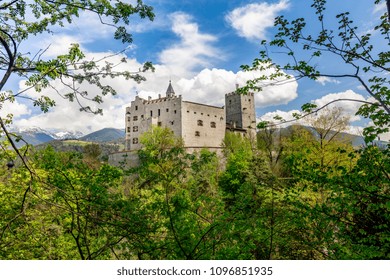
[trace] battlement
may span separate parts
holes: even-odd
[[[225,95],[226,97],[238,95],[237,96],[239,95],[244,96],[254,96],[254,93],[252,92],[250,92],[246,94],[240,94],[236,92],[229,92],[231,93],[226,93]]]
[[[160,97],[156,99],[151,99],[145,100],[144,104],[148,105],[150,104],[154,104],[162,102],[172,101],[173,100],[177,100],[181,99],[181,95],[177,96],[163,97]]]

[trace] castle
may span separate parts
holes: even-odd
[[[225,95],[225,107],[219,107],[196,103],[183,100],[181,95],[177,96],[170,81],[164,98],[160,96],[156,99],[143,99],[138,96],[132,101],[130,106],[126,108],[126,150],[132,151],[141,149],[140,136],[145,132],[153,125],[170,128],[175,135],[183,139],[185,147],[189,149],[206,148],[220,148],[225,135],[226,131],[234,131],[238,133],[252,137],[255,133],[256,124],[255,105],[253,93],[246,95],[241,95],[235,92],[229,93]]]
[[[125,141],[125,151],[110,155],[110,161],[114,163],[120,162],[121,158],[124,156],[128,157],[128,161],[133,163],[138,160],[137,156],[135,152],[143,147],[140,142],[140,136],[154,125],[169,128],[173,131],[175,135],[183,139],[185,148],[190,152],[206,148],[215,151],[220,150],[226,132],[231,131],[245,136],[255,140],[256,132],[256,119],[254,94],[241,95],[236,92],[227,93],[225,96],[225,106],[220,107],[197,103],[183,100],[181,95],[176,95],[174,90],[170,81],[164,97],[160,95],[156,100],[150,97],[146,99],[141,98],[137,95],[129,107],[126,108],[125,119],[126,140]]]

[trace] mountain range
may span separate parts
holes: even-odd
[[[28,143],[34,146],[50,142],[57,140],[78,140],[88,142],[102,143],[106,143],[110,142],[118,144],[123,141],[124,143],[125,133],[124,129],[108,128],[104,128],[86,135],[78,131],[69,131],[51,132],[37,127],[32,128],[14,131],[12,132],[20,136]],[[362,136],[347,134],[349,133],[340,133],[341,137],[345,137],[345,138],[350,140],[352,145],[356,147],[360,147],[365,145],[364,139]],[[22,140],[16,143],[17,147],[21,147],[25,144]],[[380,145],[386,145],[386,142],[380,141],[374,141]],[[289,130],[288,128],[282,130]]]
[[[67,131],[53,132],[42,129],[38,127],[34,127],[27,129],[20,129],[12,132],[15,134],[20,136],[28,143],[35,146],[41,144],[56,140],[78,140],[94,142],[106,142],[115,141],[125,137],[125,131],[120,129],[112,128],[105,128],[91,133],[86,135],[78,131]],[[20,141],[16,143],[19,147],[24,145],[26,143]]]

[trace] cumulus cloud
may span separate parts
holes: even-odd
[[[320,83],[323,87],[324,86],[328,83],[332,83],[339,84],[341,83],[339,80],[321,76],[316,79],[316,82]]]
[[[38,127],[49,130],[56,129],[79,131],[87,133],[107,127],[111,127],[124,128],[124,116],[125,108],[135,97],[137,83],[131,80],[126,80],[120,77],[113,79],[105,77],[104,82],[109,83],[119,94],[115,96],[109,96],[103,97],[104,102],[98,105],[85,99],[79,99],[83,106],[90,106],[95,109],[98,107],[104,110],[103,116],[90,114],[91,113],[80,112],[80,106],[76,101],[70,102],[62,97],[65,93],[69,92],[69,88],[58,80],[52,82],[51,84],[55,91],[51,88],[44,89],[42,92],[38,93],[33,90],[26,91],[25,97],[36,98],[42,95],[48,96],[55,101],[56,106],[50,109],[48,113],[41,113],[32,115],[28,118],[19,119],[14,121],[14,125],[19,128]],[[126,70],[131,71],[137,71],[142,65],[134,60],[129,60],[126,64],[122,64],[116,69],[120,71]],[[89,98],[93,98],[99,90],[94,86],[85,83],[79,86],[79,90],[89,92]],[[89,53],[88,56],[93,56],[96,58],[105,57],[111,53]],[[110,61],[114,63],[119,63],[121,56],[110,57]],[[27,87],[22,80],[19,86],[21,91]]]
[[[189,79],[183,78],[178,81],[177,84],[178,91],[183,93],[183,96],[186,100],[213,105],[220,106],[224,106],[224,97],[226,93],[233,92],[237,85],[242,86],[249,80],[262,74],[258,72],[244,72],[240,71],[236,72],[229,71],[222,69],[217,69],[205,69]],[[286,104],[297,97],[297,84],[295,80],[293,82],[271,87],[264,87],[263,90],[255,95],[256,105],[259,108],[274,105]]]
[[[289,0],[282,0],[279,2],[274,4],[270,4],[266,2],[254,3],[243,6],[235,9],[226,15],[225,20],[235,29],[239,36],[243,37],[249,40],[261,40],[266,39],[266,30],[274,25],[274,20],[278,13],[285,10],[289,7]]]
[[[5,118],[8,114],[12,114],[14,119],[19,118],[23,116],[30,115],[31,111],[26,104],[21,103],[17,100],[16,100],[12,102],[8,101],[2,102],[0,105],[0,117]]]
[[[217,37],[213,35],[200,32],[199,29],[198,24],[194,23],[190,15],[180,12],[169,15],[172,22],[172,31],[180,38],[180,42],[174,44],[161,52],[159,56],[160,62],[180,76],[188,76],[189,73],[198,69],[208,67],[210,64],[210,60],[221,59],[221,53],[212,44],[217,41]]]
[[[361,117],[355,115],[358,109],[362,104],[361,102],[347,101],[339,101],[333,103],[326,107],[330,109],[330,110],[335,107],[339,107],[343,109],[342,114],[346,116],[350,117],[350,121],[351,125],[346,128],[345,132],[351,133],[357,135],[362,135],[363,127],[361,124]],[[358,94],[351,90],[344,91],[346,92],[332,93],[328,94],[318,99],[310,101],[315,104],[320,108],[320,107],[324,106],[332,101],[340,99],[347,99],[365,101],[371,101],[370,98],[366,99],[363,95]],[[274,120],[274,116],[279,116],[288,121],[294,120],[293,113],[298,113],[303,114],[299,110],[295,110],[285,111],[278,110],[273,112],[269,112],[259,117],[258,121],[263,121],[278,122]],[[304,118],[297,121],[290,122],[281,126],[287,126],[293,123],[298,123],[304,125],[309,125]],[[390,133],[381,136],[383,140],[390,140]]]
[[[358,94],[351,90],[346,90],[348,91],[337,93],[331,93],[326,95],[319,99],[311,101],[319,107],[321,107],[327,104],[332,101],[340,99],[346,99],[364,101],[368,101],[362,95]],[[331,108],[334,107],[341,107],[346,115],[350,116],[350,121],[352,122],[357,121],[361,119],[360,117],[355,115],[357,111],[362,104],[361,102],[351,101],[337,101],[328,106]]]
[[[257,122],[263,121],[267,121],[271,123],[278,123],[281,121],[276,120],[275,117],[280,117],[284,120],[289,122],[287,123],[283,123],[282,122],[281,127],[286,127],[294,123],[301,123],[303,122],[296,121],[290,122],[290,120],[294,120],[295,119],[291,116],[295,113],[298,114],[301,112],[299,110],[295,110],[285,111],[277,110],[273,112],[269,112],[263,115],[257,119]]]

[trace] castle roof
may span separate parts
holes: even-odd
[[[166,95],[169,96],[175,95],[175,93],[171,83],[171,81],[169,81],[169,85],[166,92]]]

